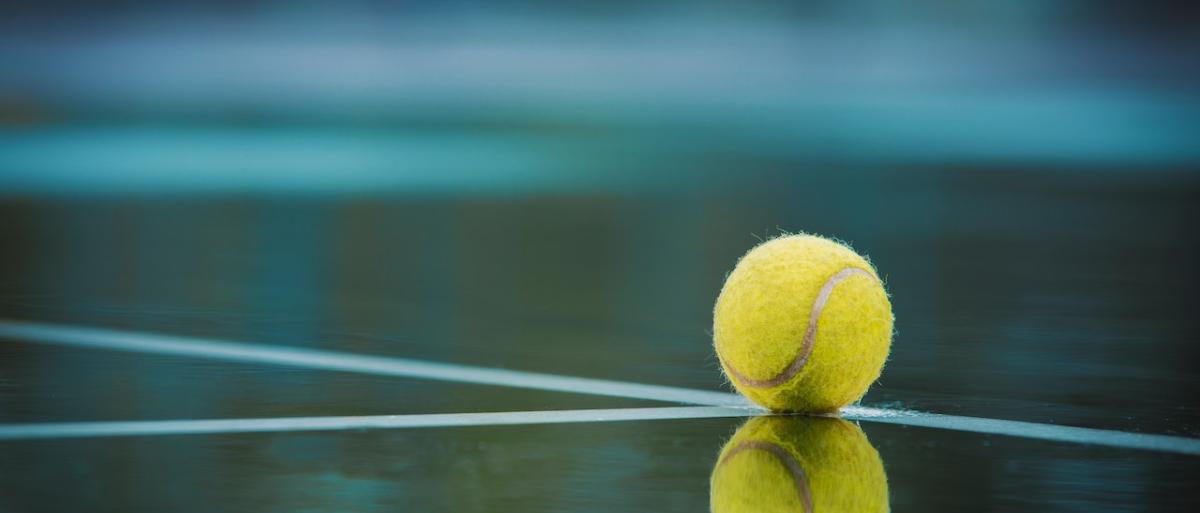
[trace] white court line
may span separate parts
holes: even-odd
[[[716,418],[752,416],[759,412],[753,409],[709,406],[576,410],[399,415],[234,419],[79,422],[0,425],[0,440],[94,437],[281,432],[483,426],[606,422],[651,420]]]
[[[739,411],[746,415],[763,413],[742,397],[727,393],[468,366],[388,357],[370,356],[279,346],[238,343],[207,339],[0,320],[0,337],[27,342],[206,358],[249,363],[267,363],[307,368],[449,381],[723,407],[730,412]],[[841,416],[848,419],[1055,441],[1195,455],[1200,455],[1200,439],[973,417],[957,416],[858,406],[843,408]],[[182,428],[182,423],[276,422],[298,426],[306,422],[322,425],[330,419],[370,419],[374,417],[320,417],[304,419],[259,419],[160,421]],[[424,416],[395,416],[378,418],[433,418],[443,422],[461,422],[450,417],[500,415],[496,414],[447,414]],[[4,430],[25,429],[35,425],[56,431],[58,424],[0,426]],[[100,423],[141,426],[146,422],[135,421],[130,423]],[[469,424],[415,424],[407,427]],[[325,429],[350,429],[357,426],[347,424],[344,428]],[[531,415],[527,411],[511,415]],[[631,417],[612,420],[636,420]],[[541,412],[551,416],[557,412]],[[608,410],[633,411],[646,409]]]
[[[727,393],[528,372],[450,364],[400,358],[373,356],[282,346],[230,342],[210,339],[0,320],[0,337],[29,342],[101,349],[195,357],[247,363],[285,365],[305,368],[511,387],[713,406],[749,406],[749,402],[742,397]]]
[[[841,410],[840,417],[846,419],[996,435],[1081,444],[1089,444],[1120,448],[1144,450],[1200,456],[1200,439],[1164,435],[1148,434],[997,419],[937,414],[911,411],[884,409],[861,406],[848,406]]]

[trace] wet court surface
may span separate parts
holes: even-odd
[[[652,181],[583,190],[403,195],[149,196],[11,197],[0,203],[0,317],[55,329],[99,328],[136,337],[178,336],[199,344],[228,342],[458,366],[549,375],[712,392],[727,392],[710,345],[711,308],[722,281],[741,253],[779,228],[835,235],[871,257],[892,295],[898,330],[884,375],[861,402],[867,407],[1100,430],[1072,442],[997,433],[856,419],[887,480],[852,486],[858,495],[883,491],[893,510],[1187,511],[1198,500],[1200,417],[1196,301],[1200,244],[1193,231],[1200,185],[1192,174],[1163,170],[1119,171],[944,169],[879,170],[863,168],[784,173],[716,169],[685,190]],[[233,432],[0,439],[1,511],[156,510],[361,511],[436,510],[707,511],[719,451],[753,412],[702,418],[667,418],[498,425],[480,417],[458,426]],[[8,330],[0,343],[0,424],[346,417],[503,412],[555,412],[704,406],[656,399],[648,394],[577,390],[338,369],[326,366],[38,342]],[[1124,433],[1170,436],[1157,451],[1107,442]],[[778,433],[811,433],[824,419],[796,418],[781,423]],[[796,447],[832,447],[841,442],[796,435],[786,441]],[[836,461],[806,460],[812,479]],[[813,483],[811,502],[820,506],[828,488]]]

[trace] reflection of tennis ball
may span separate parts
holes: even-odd
[[[893,322],[890,302],[872,264],[846,246],[812,235],[790,235],[764,242],[743,256],[724,284],[714,309],[714,344],[723,369],[737,390],[759,404],[776,411],[830,412],[859,399],[879,375],[889,351]]]
[[[721,451],[710,481],[710,505],[712,513],[763,512],[885,512],[889,510],[887,480],[879,455],[856,425],[840,419],[808,417],[757,417],[743,425]]]

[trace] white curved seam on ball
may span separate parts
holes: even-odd
[[[738,371],[723,358],[721,358],[730,374],[740,383],[751,388],[769,388],[785,383],[797,374],[806,364],[815,342],[818,321],[824,309],[835,286],[846,279],[856,274],[860,274],[874,280],[874,275],[863,269],[856,267],[846,267],[830,277],[822,286],[810,309],[809,321],[798,353],[789,366],[777,375],[771,378],[760,380],[750,378]]]

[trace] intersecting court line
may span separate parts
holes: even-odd
[[[667,407],[471,413],[394,415],[179,420],[84,422],[0,425],[0,440],[91,437],[278,432],[482,426],[606,422],[644,420],[686,419],[754,416],[757,412],[752,409],[710,406]]]
[[[480,367],[270,345],[240,343],[198,338],[0,320],[0,338],[36,343],[205,358],[250,363],[276,364],[308,368],[618,397],[699,405],[691,407],[409,415],[350,417],[103,422],[0,425],[0,439],[95,436],[380,428],[440,427],[494,424],[519,424],[750,416],[764,413],[740,396],[728,393]],[[974,417],[958,416],[850,405],[839,414],[846,419],[1076,443],[1194,455],[1200,455],[1200,439]]]

